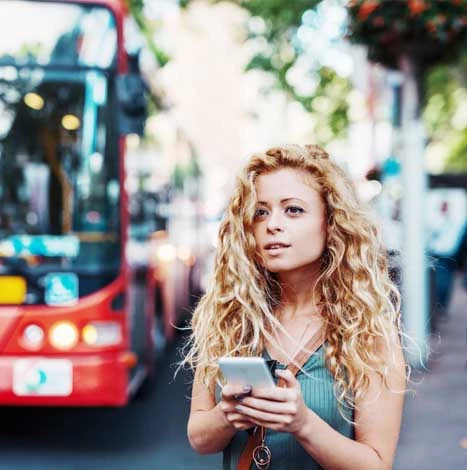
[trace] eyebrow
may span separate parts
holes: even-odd
[[[290,198],[285,198],[280,200],[280,203],[288,202],[293,200],[297,200],[302,202],[305,203],[307,202],[301,199],[302,198],[294,197],[288,197]],[[258,201],[258,205],[259,204],[267,205],[269,203],[265,201]]]

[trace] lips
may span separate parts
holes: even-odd
[[[270,251],[278,250],[280,249],[284,249],[290,247],[290,245],[288,244],[277,242],[273,242],[275,243],[269,243],[264,246],[264,249]]]

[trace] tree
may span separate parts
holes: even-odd
[[[352,0],[349,5],[349,36],[352,41],[367,45],[370,58],[392,68],[399,68],[403,75],[402,92],[402,131],[404,146],[402,153],[402,181],[405,189],[402,196],[403,248],[406,255],[402,257],[404,320],[406,330],[417,347],[407,349],[408,360],[416,367],[423,366],[429,354],[428,343],[428,312],[425,251],[423,241],[426,236],[423,217],[426,180],[424,169],[424,132],[420,117],[425,89],[424,78],[428,68],[443,61],[456,59],[465,43],[467,35],[467,3],[459,0],[447,1],[404,0],[394,1],[364,0]]]
[[[436,1],[428,0],[400,0],[394,1],[372,0],[350,0],[348,4],[349,22],[348,38],[353,42],[367,45],[369,59],[383,64],[391,68],[399,68],[398,58],[402,55],[411,55],[422,67],[443,61],[456,60],[467,39],[467,3],[463,0]]]
[[[387,1],[375,0],[351,0],[348,9],[350,19],[348,37],[353,42],[367,45],[369,59],[380,63],[390,68],[400,68],[399,58],[406,56],[413,65],[419,93],[419,112],[423,115],[429,137],[433,142],[442,141],[447,149],[445,164],[445,171],[467,171],[467,117],[463,120],[459,115],[467,113],[467,94],[465,90],[467,83],[467,54],[461,54],[467,43],[467,2],[460,0],[444,1],[410,0]]]
[[[304,47],[296,33],[303,24],[303,19],[306,14],[321,4],[321,0],[210,0],[214,3],[229,1],[247,10],[250,14],[250,20],[246,25],[246,40],[255,42],[258,52],[254,54],[246,68],[247,71],[255,69],[265,71],[274,77],[276,87],[284,91],[290,99],[299,102],[314,117],[321,132],[316,133],[316,139],[318,143],[325,145],[335,138],[343,138],[346,134],[349,123],[347,97],[352,85],[348,79],[341,76],[329,66],[310,66],[309,75],[313,75],[316,86],[312,93],[307,94],[297,88],[290,79],[290,73],[299,59],[304,57]],[[184,7],[189,6],[190,0],[184,0],[179,3]]]
[[[144,0],[123,0],[126,2],[129,9],[148,45],[161,67],[165,65],[171,58],[161,49],[155,43],[153,38],[156,25],[148,21],[144,14]]]
[[[467,88],[467,55],[454,67],[445,63],[455,61],[467,40],[467,3],[459,0],[446,1],[410,0],[387,1],[377,0],[351,0],[346,4],[349,20],[347,35],[351,42],[367,44],[369,59],[381,63],[390,68],[398,68],[397,58],[403,53],[418,59],[416,70],[421,98],[419,105],[424,117],[430,139],[434,141],[443,141],[448,149],[445,167],[446,171],[467,171],[467,160],[465,152],[467,144],[467,129],[453,129],[452,121],[464,101],[459,99],[459,88]],[[261,21],[250,21],[247,27],[247,38],[265,46],[252,57],[246,70],[257,69],[263,70],[274,76],[278,87],[283,90],[293,99],[301,103],[307,111],[314,115],[322,128],[330,129],[329,139],[319,139],[321,144],[326,144],[328,140],[345,135],[349,123],[346,98],[351,86],[348,80],[341,78],[330,67],[320,67],[312,72],[316,75],[317,86],[311,95],[300,93],[288,79],[289,72],[306,52],[297,39],[297,31],[303,23],[303,16],[321,6],[318,0],[228,0],[248,10],[253,19],[261,19]],[[328,113],[319,112],[320,105],[330,89],[334,90]],[[179,0],[183,6],[187,6],[191,0]],[[210,0],[216,3],[222,0]]]

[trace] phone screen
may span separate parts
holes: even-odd
[[[237,358],[225,357],[219,358],[219,365],[224,377],[229,384],[246,386],[244,385],[249,385],[253,387],[269,387],[275,385],[270,369],[263,357],[241,357]]]

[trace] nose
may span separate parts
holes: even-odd
[[[267,221],[267,229],[268,233],[275,233],[283,230],[283,221],[281,215],[279,211],[272,211]]]

